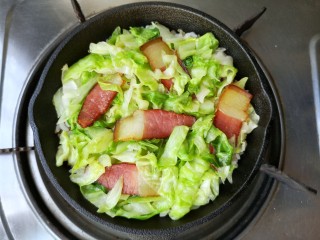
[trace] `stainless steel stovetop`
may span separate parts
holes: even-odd
[[[295,179],[320,190],[320,164],[317,122],[320,128],[319,110],[315,102],[319,101],[319,88],[314,87],[312,80],[310,59],[313,49],[320,49],[316,35],[320,33],[320,0],[293,1],[285,0],[280,1],[268,0],[247,1],[243,0],[228,0],[224,1],[212,0],[183,0],[178,2],[201,10],[217,18],[232,29],[257,12],[263,7],[267,7],[267,11],[249,31],[242,37],[255,52],[272,78],[282,105],[286,145],[284,150],[282,170]],[[30,79],[30,75],[41,58],[56,39],[78,24],[69,0],[44,1],[38,0],[0,0],[0,110],[0,148],[15,146],[17,131],[16,127],[17,113],[21,99]],[[246,229],[239,235],[239,239],[318,239],[320,234],[320,197],[294,190],[278,183],[264,207]],[[51,223],[44,221],[28,198],[18,171],[19,160],[15,154],[0,155],[0,239],[53,239],[66,238],[62,235],[57,235]],[[88,17],[109,8],[135,1],[115,0],[79,0],[85,15]],[[69,224],[62,215],[57,214],[61,224]],[[44,192],[41,197],[50,205],[50,197]],[[27,133],[27,144],[32,145],[32,133]],[[27,160],[35,161],[34,153],[30,152]],[[73,229],[85,238],[85,233],[81,233],[81,229]],[[320,50],[312,53],[319,58]],[[312,66],[319,68],[319,61]],[[30,163],[31,169],[37,165]],[[35,175],[35,179],[40,177]]]

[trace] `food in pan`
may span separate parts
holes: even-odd
[[[257,126],[259,118],[251,104],[252,95],[244,88],[248,78],[236,79],[237,70],[233,65],[233,58],[227,55],[213,34],[198,35],[192,32],[187,34],[181,30],[173,31],[157,22],[152,22],[149,26],[126,29],[116,28],[110,37],[105,41],[89,44],[89,54],[70,66],[66,65],[62,67],[62,86],[55,94],[53,100],[58,116],[57,127],[60,142],[56,157],[56,165],[60,168],[64,163],[70,167],[70,180],[78,185],[85,198],[97,207],[98,212],[107,214],[112,217],[119,216],[144,220],[156,215],[167,216],[174,220],[180,219],[188,212],[212,201],[219,195],[219,185],[227,181],[232,182],[232,173],[238,166],[238,161],[246,146],[246,136]]]

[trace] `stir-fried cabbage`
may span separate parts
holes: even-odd
[[[65,65],[62,69],[62,85],[53,98],[58,117],[57,127],[59,131],[60,143],[56,158],[56,164],[59,168],[66,162],[70,167],[70,179],[79,186],[84,197],[97,207],[97,211],[112,216],[120,216],[139,219],[147,219],[155,215],[168,216],[175,220],[181,218],[191,210],[213,201],[219,195],[219,184],[232,180],[232,172],[237,168],[239,156],[246,148],[245,136],[256,127],[259,119],[252,106],[250,108],[250,117],[243,125],[238,141],[228,140],[225,134],[213,125],[212,120],[215,113],[217,100],[224,87],[233,83],[244,89],[247,78],[234,82],[237,70],[233,65],[232,57],[225,54],[225,49],[219,47],[219,42],[211,32],[198,37],[195,33],[174,32],[154,21],[151,25],[144,27],[133,27],[128,30],[117,28],[107,41],[89,44],[89,54],[71,66]],[[132,115],[137,109],[162,109],[195,116],[197,120],[192,127],[182,126],[176,127],[168,139],[160,139],[120,142],[113,142],[113,128],[118,119]],[[121,162],[135,163],[144,181],[157,190],[157,196],[151,197],[131,196],[122,194],[123,178],[119,179],[113,189],[107,189],[97,183],[97,179],[104,173],[106,168]],[[95,83],[99,83],[102,89],[117,91],[117,95],[108,111],[90,127],[84,128],[77,124],[77,117],[86,96]],[[165,71],[156,70],[152,71],[147,59],[141,52],[139,48],[148,41],[159,36],[175,51],[191,74],[186,73],[178,62],[176,55],[161,55],[167,67]],[[159,79],[170,79],[174,78],[173,88],[168,92]],[[120,73],[127,82],[122,86],[113,83]],[[216,150],[213,154],[210,150],[210,145]]]

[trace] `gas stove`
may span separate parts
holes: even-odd
[[[260,11],[264,6],[268,9],[252,28],[243,34],[242,38],[256,54],[272,84],[279,106],[279,114],[272,131],[283,131],[283,139],[273,142],[274,148],[269,148],[270,155],[278,158],[271,160],[284,172],[297,180],[320,190],[320,169],[317,127],[320,123],[319,114],[315,108],[318,96],[313,87],[309,50],[309,43],[320,30],[320,3],[316,1],[292,2],[288,0],[280,1],[267,1],[259,0],[254,2],[229,0],[225,1],[191,1],[176,1],[177,2],[204,11],[234,29],[249,17]],[[28,0],[20,1],[1,0],[0,17],[1,60],[0,77],[0,101],[1,105],[0,120],[1,139],[0,148],[23,146],[33,146],[33,136],[28,122],[27,111],[28,102],[46,59],[57,44],[69,30],[79,24],[70,2],[61,0],[53,1]],[[16,153],[1,155],[0,182],[0,239],[54,239],[77,238],[90,239],[95,238],[72,222],[55,204],[45,190],[45,184],[38,172],[34,152]],[[251,203],[243,216],[230,218],[231,234],[225,234],[226,230],[221,227],[220,232],[208,233],[207,237],[249,239],[317,239],[320,233],[320,204],[319,197],[292,189],[282,184],[277,184],[271,179],[261,175],[255,180],[256,184],[250,189],[257,194],[248,198]],[[107,9],[135,1],[85,1],[80,2],[84,14],[87,18]],[[282,146],[278,154],[272,153],[278,143]],[[310,46],[310,55],[319,53]],[[255,185],[266,186],[263,191]],[[317,61],[312,67],[319,68]]]

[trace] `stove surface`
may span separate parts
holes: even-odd
[[[282,106],[284,117],[285,143],[281,169],[294,179],[320,190],[320,164],[317,129],[320,121],[316,116],[309,50],[310,41],[315,35],[320,33],[320,1],[315,0],[297,1],[258,0],[253,2],[244,0],[228,0],[224,1],[212,0],[185,0],[176,2],[201,10],[213,16],[233,29],[249,17],[260,11],[263,7],[267,7],[267,11],[250,30],[241,37],[255,52],[273,80]],[[46,53],[53,42],[79,23],[75,16],[70,2],[62,0],[51,1],[31,0],[20,1],[0,0],[0,108],[0,148],[15,146],[18,131],[15,127],[17,121],[19,105],[30,80],[30,75],[41,58]],[[263,209],[243,232],[237,238],[242,239],[318,239],[320,234],[320,203],[319,195],[315,196],[307,193],[297,191],[279,183]],[[57,239],[66,237],[55,234],[54,227],[35,213],[37,209],[29,202],[18,171],[20,158],[14,154],[1,155],[0,182],[0,239]],[[134,1],[93,0],[89,1],[79,0],[85,16],[89,17],[109,8]],[[26,144],[33,145],[33,139],[26,119],[27,133]],[[35,161],[34,153],[30,152],[27,160]],[[50,198],[44,193],[42,197],[50,204]],[[35,164],[30,163],[31,168],[37,168]],[[69,224],[67,220],[61,224]],[[73,231],[82,232],[78,228]]]

